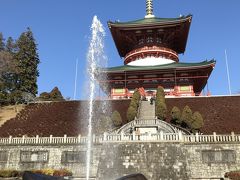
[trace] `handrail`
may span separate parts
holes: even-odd
[[[96,144],[96,143],[100,143],[131,142],[135,141],[138,142],[168,142],[191,143],[236,143],[240,143],[240,134],[234,134],[234,133],[223,135],[217,135],[215,132],[211,135],[204,135],[196,133],[195,135],[185,135],[180,131],[177,133],[163,133],[162,131],[159,133],[146,133],[138,135],[133,132],[132,134],[126,133],[121,132],[120,134],[109,134],[105,132],[103,135],[99,136],[92,135],[92,142]],[[88,138],[80,135],[76,137],[68,137],[65,135],[62,137],[52,137],[54,136],[46,137],[38,137],[40,136],[32,137],[14,137],[10,136],[9,138],[0,138],[0,145],[43,145],[66,144],[66,145],[73,144],[79,145],[83,144],[86,145],[88,141]]]
[[[180,130],[172,126],[164,121],[157,119],[136,119],[122,126],[121,128],[116,131],[114,132],[116,133],[120,133],[122,130],[126,129],[130,129],[132,127],[137,126],[135,125],[140,126],[147,126],[145,125],[151,126],[156,125],[156,126],[160,125],[166,129],[168,129],[176,133]]]

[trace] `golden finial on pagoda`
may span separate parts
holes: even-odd
[[[153,14],[153,0],[146,0],[146,14],[145,18],[151,18],[155,17]]]

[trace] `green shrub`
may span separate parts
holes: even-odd
[[[138,103],[134,100],[132,99],[129,106],[131,106],[135,108],[136,110],[138,107]]]
[[[159,100],[160,100],[160,99],[165,101],[165,97],[164,88],[162,86],[158,86],[156,94],[156,99]]]
[[[30,172],[36,173],[38,174],[42,174],[52,176],[72,176],[72,172],[66,169],[55,169],[47,168],[47,169],[31,170]]]
[[[64,99],[60,91],[57,87],[54,87],[50,93],[44,92],[40,94],[39,99],[45,101],[64,101]]]
[[[60,169],[58,170],[54,170],[53,176],[62,176],[60,177],[67,176],[72,176],[72,172],[66,169]]]
[[[181,116],[181,122],[184,123],[189,127],[191,127],[192,119],[192,112],[189,106],[186,105],[183,110]]]
[[[204,124],[202,116],[197,110],[196,112],[194,112],[192,116],[191,129],[196,130],[198,130],[203,127]]]
[[[175,106],[174,106],[171,111],[171,122],[175,124],[181,124],[181,112],[179,108]]]
[[[116,125],[117,127],[121,125],[122,125],[122,119],[120,113],[118,111],[114,111],[112,114],[111,118],[115,127]]]
[[[127,118],[128,122],[133,121],[131,120],[135,120],[134,119],[137,115],[137,111],[134,107],[130,106],[129,107],[127,111]]]
[[[39,99],[45,101],[46,100],[50,100],[50,94],[46,92],[44,92],[40,94]]]
[[[157,102],[156,107],[156,117],[157,115],[158,119],[165,120],[167,116],[167,107],[165,103],[166,102]]]
[[[5,177],[3,178],[12,177],[16,177],[20,176],[21,173],[19,171],[13,170],[0,170],[0,177]]]
[[[135,102],[137,105],[138,107],[139,103],[139,102],[141,98],[140,91],[139,93],[138,89],[135,89],[135,90],[132,97],[131,102]]]

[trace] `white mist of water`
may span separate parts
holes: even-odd
[[[86,179],[89,180],[90,174],[92,143],[92,127],[93,109],[94,101],[96,93],[97,76],[98,76],[97,72],[97,68],[99,68],[106,58],[104,58],[104,46],[103,39],[104,41],[105,32],[103,26],[99,20],[98,21],[97,16],[94,16],[93,19],[91,29],[91,37],[87,56],[88,70],[87,74],[88,76],[88,81],[89,85],[88,89],[89,93],[89,97],[88,128],[88,139],[87,148],[86,173]]]

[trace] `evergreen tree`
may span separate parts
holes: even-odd
[[[49,93],[50,97],[51,100],[54,101],[63,101],[64,99],[61,93],[58,88],[59,87],[54,87],[52,91]]]
[[[111,118],[113,122],[114,126],[118,127],[119,126],[122,124],[122,120],[121,116],[119,112],[115,110],[112,114],[111,117]]]
[[[156,94],[156,100],[159,101],[164,101],[165,103],[165,95],[164,88],[162,86],[158,86]]]
[[[4,51],[5,47],[3,35],[0,31],[0,52],[3,51]]]
[[[29,93],[35,96],[37,93],[37,88],[38,90],[37,83],[37,77],[39,76],[39,72],[37,68],[40,61],[39,62],[39,57],[37,51],[37,46],[34,39],[32,31],[28,28],[26,32],[23,32],[17,41],[17,47],[18,49],[15,55],[18,71],[18,85],[17,89],[22,92]]]
[[[9,37],[7,40],[5,50],[10,53],[12,53],[12,54],[16,52],[16,45],[12,37]]]
[[[11,103],[11,94],[15,88],[17,83],[16,80],[16,73],[15,62],[11,53],[4,51],[0,51],[0,98],[2,103],[5,104]]]
[[[158,119],[162,120],[166,120],[167,114],[167,107],[165,102],[161,101],[160,102],[158,101],[156,105],[156,115],[158,118]]]
[[[189,106],[186,105],[183,110],[182,113],[181,118],[181,122],[186,124],[189,128],[191,127],[192,119],[192,111]]]
[[[135,108],[131,106],[130,105],[127,111],[127,118],[128,122],[133,121],[131,120],[135,120],[133,119],[137,116],[137,112]]]
[[[164,88],[160,86],[158,86],[156,94],[155,112],[156,116],[159,118],[157,119],[166,120],[167,114],[167,106],[165,102],[165,97]]]
[[[180,121],[181,116],[181,112],[179,108],[175,106],[172,108],[171,115],[171,122],[175,124],[181,124],[181,119]]]
[[[197,110],[196,112],[194,112],[192,116],[192,120],[191,127],[192,131],[198,130],[203,127],[204,123],[202,116]]]

